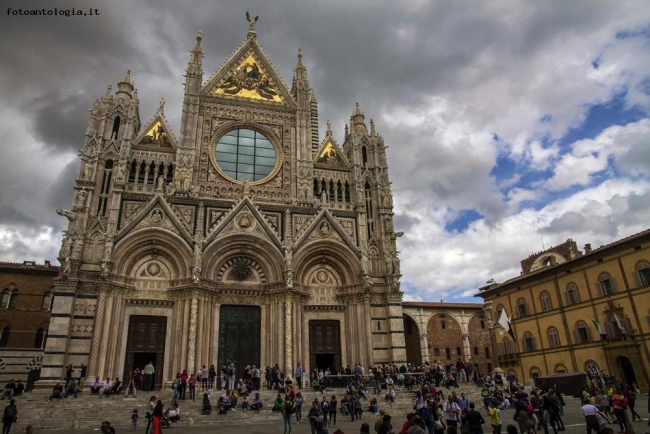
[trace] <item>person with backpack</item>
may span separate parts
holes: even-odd
[[[308,417],[310,422],[311,434],[320,434],[324,421],[322,412],[316,399],[312,404],[312,406],[308,414]]]
[[[11,399],[9,402],[9,405],[6,406],[3,412],[3,427],[2,434],[9,434],[12,424],[17,421],[18,417],[18,413],[17,408],[15,404],[15,399]]]
[[[285,395],[284,401],[282,407],[282,412],[284,423],[284,434],[291,434],[291,421],[292,415],[294,411],[294,404],[288,395]]]

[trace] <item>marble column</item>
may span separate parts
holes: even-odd
[[[196,340],[197,332],[198,310],[198,301],[194,293],[191,302],[190,311],[189,332],[187,348],[187,364],[188,374],[196,372],[195,360],[196,358]]]
[[[289,375],[293,378],[293,362],[292,358],[293,350],[293,306],[291,300],[291,295],[287,293],[285,300],[285,337],[284,335],[285,361],[284,365],[285,371],[285,375]]]
[[[364,321],[364,326],[366,338],[366,345],[367,363],[366,367],[374,365],[374,356],[373,345],[372,332],[371,309],[370,304],[371,296],[370,292],[363,295]]]
[[[105,290],[100,290],[97,301],[97,306],[95,316],[95,322],[93,330],[93,334],[91,344],[90,358],[88,366],[88,379],[94,379],[95,376],[99,375],[97,368],[98,368],[101,341],[102,329],[102,325],[104,320],[106,304],[106,299],[107,295]]]

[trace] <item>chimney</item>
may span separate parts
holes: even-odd
[[[592,249],[591,244],[585,244],[584,246],[584,250],[585,254],[588,254],[592,252]]]
[[[45,260],[44,262],[44,266],[49,267],[51,266],[51,264],[50,260]]]

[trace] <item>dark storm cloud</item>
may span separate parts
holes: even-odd
[[[71,150],[78,149],[82,147],[88,115],[86,111],[88,104],[87,95],[62,95],[58,92],[54,92],[32,100],[23,105],[22,111],[31,115],[31,132],[38,141],[43,143],[50,152],[60,149]]]

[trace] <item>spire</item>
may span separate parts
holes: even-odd
[[[200,75],[203,73],[202,68],[202,62],[203,54],[201,46],[202,36],[202,32],[198,30],[197,34],[195,47],[191,50],[190,54],[190,58],[186,72],[188,74]]]
[[[351,118],[351,127],[353,128],[354,132],[360,135],[367,133],[367,129],[365,123],[365,117],[364,113],[360,109],[357,101],[355,110]]]
[[[159,114],[163,114],[164,112],[164,106],[165,102],[164,98],[161,98],[157,112]]]
[[[375,126],[374,121],[371,117],[370,124],[371,128],[370,132],[371,136],[375,136],[376,134]]]
[[[310,106],[311,116],[310,121],[311,129],[312,153],[318,152],[319,144],[319,137],[318,114],[318,105],[315,92],[312,88],[310,102]]]
[[[295,69],[295,73],[296,79],[298,83],[302,82],[307,86],[302,89],[306,90],[309,88],[308,83],[307,70],[302,61],[303,55],[302,50],[303,49],[299,48],[298,53],[298,58],[297,65]]]
[[[118,83],[118,90],[115,95],[119,98],[126,98],[131,99],[132,95],[132,91],[135,89],[131,81],[131,77],[130,70],[128,70],[123,80]]]
[[[332,132],[331,123],[328,119],[327,124],[326,138],[327,136],[328,138],[332,136]]]

